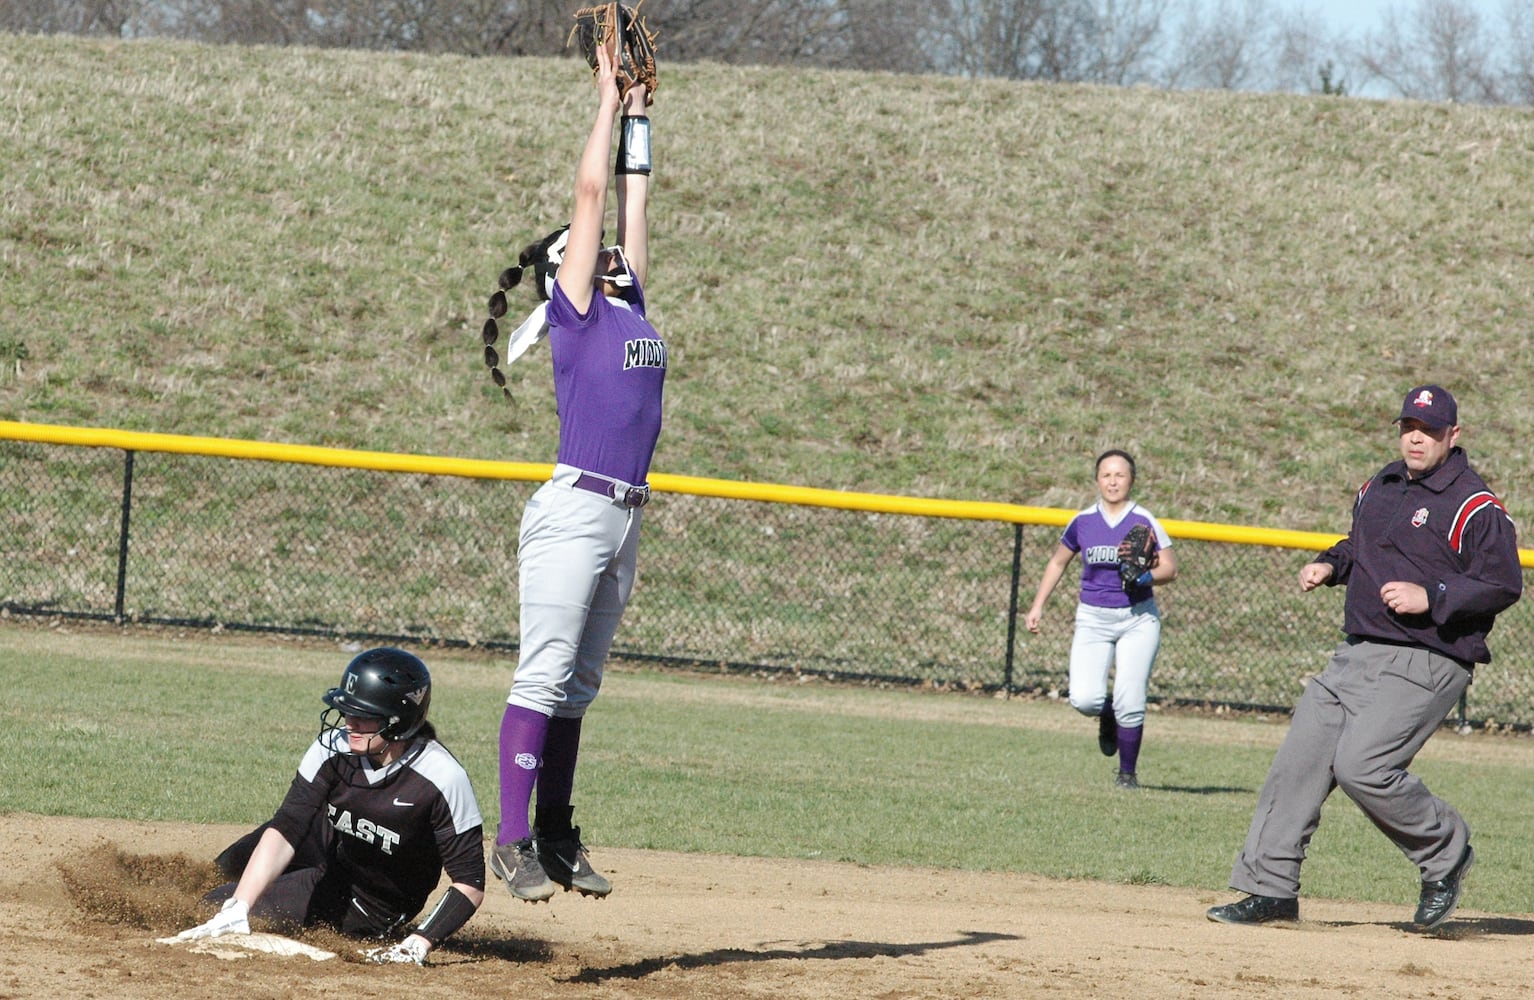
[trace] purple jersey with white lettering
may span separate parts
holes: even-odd
[[[578,313],[557,283],[547,310],[557,409],[561,423],[557,462],[634,485],[645,484],[661,426],[662,402],[667,356],[665,343],[646,318],[643,292],[636,283],[623,301],[594,294],[585,317]]]
[[[1118,571],[1118,547],[1135,524],[1147,524],[1156,539],[1158,551],[1172,546],[1171,538],[1150,511],[1134,503],[1111,523],[1098,503],[1076,514],[1063,532],[1059,543],[1082,556],[1081,603],[1097,607],[1112,608],[1128,607],[1152,596],[1152,587],[1124,589]]]

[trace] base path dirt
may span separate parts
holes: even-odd
[[[1241,997],[1250,1000],[1337,997],[1388,1000],[1527,997],[1534,988],[1534,918],[1461,912],[1437,937],[1410,929],[1410,913],[1393,906],[1307,901],[1299,924],[1256,928],[1226,927],[1205,920],[1205,908],[1234,897],[1187,889],[1050,880],[1027,876],[604,849],[593,859],[615,882],[614,894],[602,902],[564,893],[545,904],[518,903],[496,882],[478,916],[425,967],[361,965],[350,945],[333,936],[304,940],[345,954],[331,961],[261,954],[229,958],[154,942],[180,928],[196,898],[186,879],[244,828],[0,814],[0,942],[0,998],[88,997],[142,1000],[312,997],[391,1000],[404,996],[480,998],[767,998],[771,1000],[1082,997],[1146,1000]]]

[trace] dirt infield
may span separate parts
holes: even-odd
[[[154,942],[186,925],[209,858],[244,828],[160,824],[0,814],[0,942],[0,1000],[70,996],[122,1000],[332,997],[396,999],[399,995],[480,998],[877,998],[883,1000],[936,997],[1253,998],[1522,998],[1534,987],[1534,919],[1461,911],[1438,937],[1411,931],[1400,907],[1311,901],[1300,925],[1233,929],[1204,920],[1205,907],[1231,897],[1184,889],[1048,880],[1037,877],[603,849],[596,860],[615,880],[614,895],[601,902],[563,893],[543,906],[515,902],[496,884],[476,918],[424,968],[366,966],[351,959],[352,948],[335,937],[305,937],[309,943],[346,953],[337,961],[256,955],[228,960]]]

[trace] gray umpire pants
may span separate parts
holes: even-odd
[[[1419,648],[1349,639],[1338,648],[1326,670],[1307,685],[1287,733],[1272,763],[1245,842],[1232,871],[1230,886],[1238,891],[1281,898],[1299,896],[1300,870],[1310,840],[1318,826],[1323,804],[1333,789],[1339,787],[1421,872],[1424,880],[1444,879],[1453,868],[1469,840],[1470,830],[1460,814],[1405,769],[1440,725],[1470,682],[1472,674],[1456,660]]]

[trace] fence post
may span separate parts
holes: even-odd
[[[1004,689],[1008,698],[1013,691],[1014,658],[1018,601],[1019,596],[1022,536],[1022,525],[1014,523],[1014,545],[1013,550],[1006,652],[1004,674]]]
[[[125,592],[129,538],[132,485],[135,453],[128,449],[125,453],[125,461],[121,508],[120,531],[114,617],[114,623],[121,624],[124,618]]]

